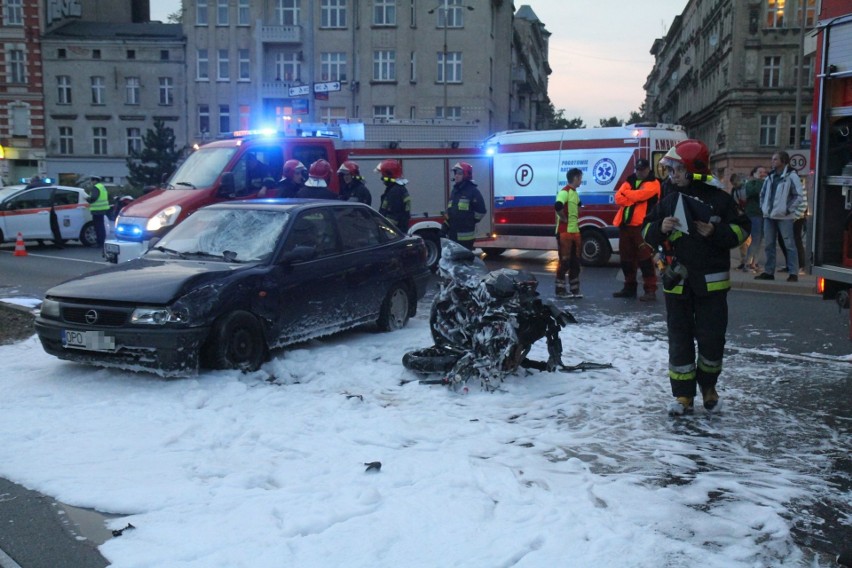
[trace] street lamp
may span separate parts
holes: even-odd
[[[443,17],[443,59],[442,64],[443,86],[443,100],[442,115],[446,121],[448,112],[447,75],[447,56],[448,58],[447,44],[448,12],[450,8],[447,0],[443,0],[443,4],[435,7],[427,12],[432,15],[436,10],[440,10]],[[464,5],[453,5],[453,8],[465,8],[469,11],[473,11],[475,7]]]

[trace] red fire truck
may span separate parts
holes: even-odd
[[[814,188],[811,231],[812,272],[817,276],[825,298],[836,298],[841,305],[848,306],[850,289],[852,285],[852,9],[848,0],[823,0],[819,16],[820,24],[817,30],[816,75],[813,114],[813,136],[811,163],[814,167],[810,186]]]

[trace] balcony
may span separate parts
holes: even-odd
[[[261,96],[264,98],[289,98],[289,87],[294,84],[284,81],[263,81],[261,84]]]
[[[261,41],[264,43],[274,43],[297,44],[302,42],[302,31],[301,26],[281,26],[265,25],[260,28]]]

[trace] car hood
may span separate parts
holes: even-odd
[[[211,202],[209,191],[198,189],[172,189],[168,190],[158,189],[138,199],[133,201],[122,210],[121,217],[128,217],[150,218],[169,206],[180,205],[183,211],[192,211]],[[219,201],[219,198],[212,201]]]
[[[131,303],[136,304],[167,305],[191,290],[212,282],[220,281],[237,272],[247,270],[256,265],[233,264],[222,262],[183,261],[173,260],[158,261],[141,258],[73,279],[47,290],[47,296],[54,298]]]

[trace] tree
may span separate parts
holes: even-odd
[[[635,124],[640,123],[644,121],[643,115],[636,111],[631,111],[629,118],[627,120],[627,124]]]
[[[624,125],[624,121],[614,116],[606,119],[599,119],[600,125],[601,127],[620,126]]]
[[[162,182],[163,176],[172,173],[181,157],[183,149],[176,148],[174,131],[170,128],[165,126],[161,119],[155,119],[153,129],[148,129],[143,139],[143,147],[141,151],[132,151],[126,162],[129,173],[128,181],[132,186],[143,187],[147,185],[157,185]]]
[[[182,10],[178,10],[174,12],[167,15],[167,23],[182,23]]]
[[[548,126],[548,128],[557,129],[572,129],[585,128],[585,125],[581,117],[576,117],[571,119],[565,118],[565,109],[556,110],[552,103],[549,102],[545,108],[545,122]]]

